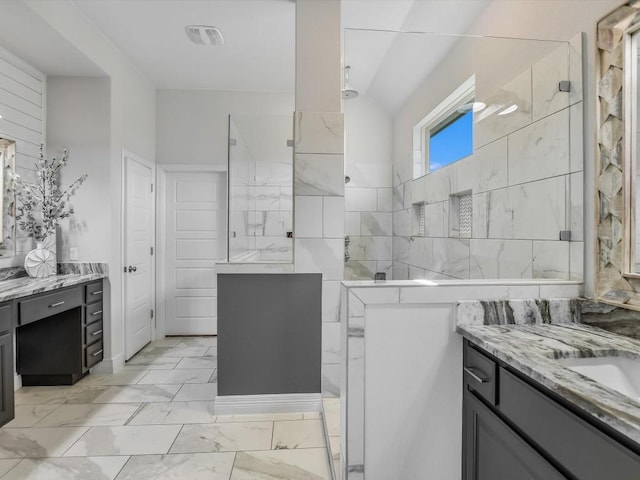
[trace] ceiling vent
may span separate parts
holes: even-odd
[[[211,45],[218,46],[224,44],[224,39],[220,30],[216,27],[204,25],[189,25],[184,28],[187,36],[191,42],[202,45]]]

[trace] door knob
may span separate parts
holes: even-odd
[[[131,272],[135,272],[137,271],[137,267],[133,266],[129,266],[128,268],[128,272],[131,273]]]

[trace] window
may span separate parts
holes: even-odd
[[[472,154],[473,152],[473,111],[469,111],[465,113],[458,112],[454,115],[435,127],[430,129],[426,132],[428,136],[428,171],[431,172],[443,167]]]
[[[474,110],[478,104],[474,103],[475,93],[475,75],[467,80],[419,122],[415,126],[413,130],[413,175],[414,179],[436,170],[468,156],[473,153],[473,124]]]

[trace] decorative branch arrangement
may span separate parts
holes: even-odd
[[[36,165],[38,180],[34,183],[25,182],[16,174],[16,197],[17,201],[16,216],[17,225],[31,237],[40,242],[50,235],[54,234],[59,221],[73,214],[73,208],[68,205],[69,199],[84,182],[87,177],[86,173],[79,177],[63,191],[58,186],[57,181],[60,169],[68,163],[68,152],[65,148],[63,156],[59,161],[55,157],[51,160],[45,159],[42,144],[40,149],[40,158]]]

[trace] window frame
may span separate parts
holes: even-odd
[[[429,141],[426,139],[431,139],[431,130],[438,127],[442,128],[442,124],[454,115],[460,106],[473,102],[475,98],[475,73],[465,81],[452,93],[433,109],[414,126],[413,131],[413,179],[419,178],[430,173],[429,162]]]

